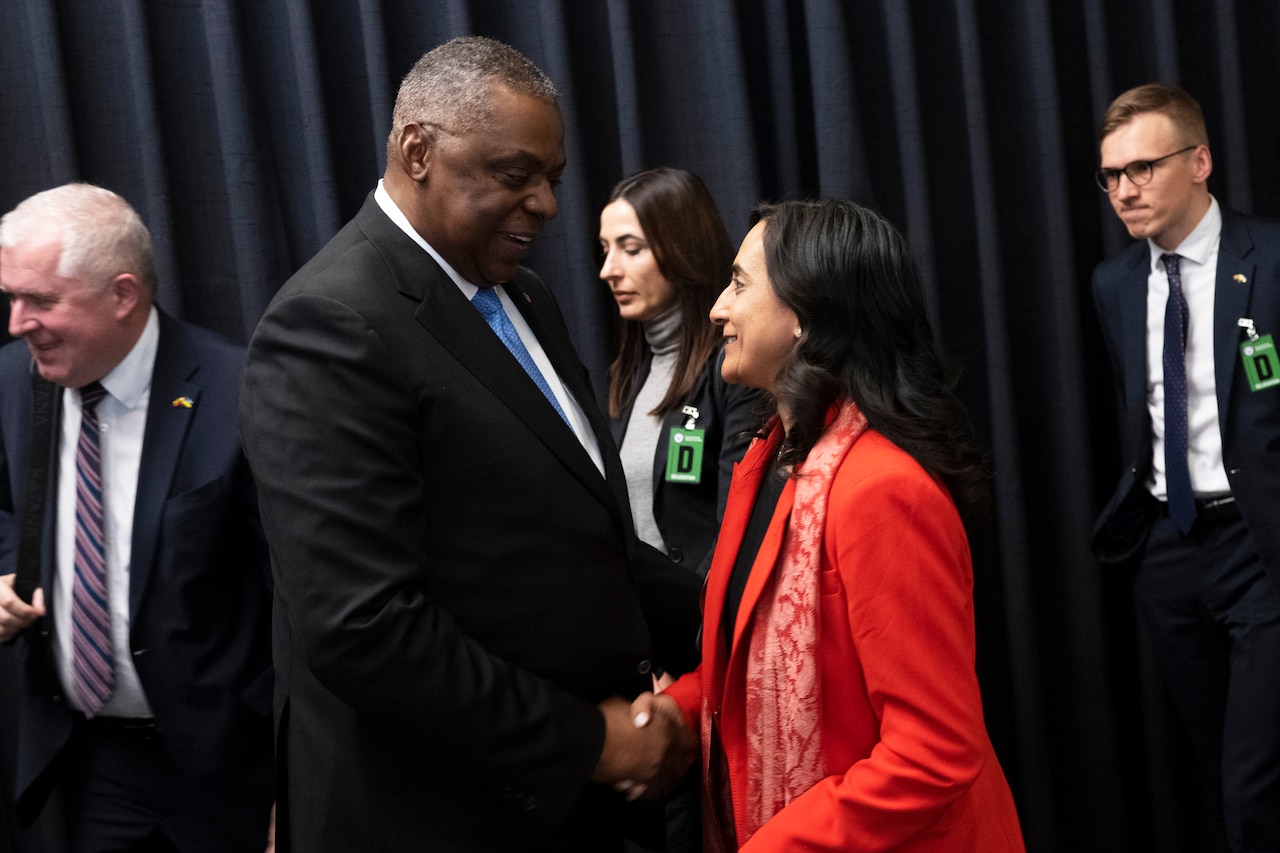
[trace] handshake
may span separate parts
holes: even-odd
[[[669,791],[682,776],[697,756],[698,736],[686,726],[684,718],[673,698],[646,692],[631,703],[620,697],[612,697],[598,705],[606,721],[605,745],[592,776],[592,781],[613,786],[615,790],[625,792],[629,802],[640,798],[655,799]]]

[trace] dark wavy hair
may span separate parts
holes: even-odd
[[[953,390],[959,372],[937,346],[926,312],[918,269],[900,232],[882,216],[850,201],[829,199],[761,205],[755,212],[756,221],[764,220],[763,247],[770,286],[780,301],[795,313],[803,333],[775,381],[775,401],[789,411],[794,421],[782,449],[782,462],[794,466],[803,460],[823,432],[830,407],[838,401],[853,400],[873,428],[899,446],[947,486],[962,511],[980,511],[985,505],[986,458],[974,440],[971,421]]]
[[[663,167],[639,172],[622,180],[612,190],[607,203],[625,199],[632,207],[661,273],[670,283],[682,317],[678,352],[672,383],[652,414],[659,416],[682,405],[708,358],[722,340],[720,329],[707,319],[716,297],[729,282],[734,252],[726,227],[707,188],[698,176],[685,170]],[[626,319],[620,320],[618,354],[610,366],[609,415],[619,417],[638,395],[637,374],[649,351],[641,322]]]

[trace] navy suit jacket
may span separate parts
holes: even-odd
[[[1280,584],[1280,387],[1254,392],[1249,387],[1239,349],[1247,334],[1236,324],[1240,318],[1252,318],[1259,333],[1280,336],[1280,222],[1242,215],[1223,208],[1213,319],[1215,376],[1224,461],[1232,493],[1273,581]],[[1151,464],[1151,429],[1147,406],[1146,322],[1149,247],[1144,239],[1096,268],[1093,278],[1093,291],[1104,337],[1114,370],[1120,407],[1124,469],[1113,496],[1099,517],[1094,536],[1094,551],[1105,562],[1121,562],[1135,555],[1149,530],[1152,502],[1143,498]]]
[[[164,743],[181,769],[188,774],[229,774],[245,786],[258,785],[265,810],[270,805],[269,768],[271,759],[269,626],[270,574],[257,509],[256,493],[237,432],[237,397],[243,350],[212,333],[161,314],[158,345],[147,414],[131,540],[129,650]],[[31,822],[55,780],[55,759],[68,742],[74,722],[53,664],[52,646],[61,627],[48,616],[25,630],[16,643],[21,665],[16,793],[20,820]],[[0,575],[15,571],[29,451],[33,369],[26,344],[20,340],[0,349]],[[41,586],[50,591],[54,574],[54,513],[46,511],[41,559]],[[57,430],[55,426],[46,507],[56,507]],[[190,408],[173,402],[183,396],[191,401]],[[55,393],[55,424],[62,396]]]
[[[277,846],[283,853],[364,850],[603,850],[620,839],[621,801],[610,789],[587,783],[604,743],[604,725],[595,704],[614,694],[632,696],[648,687],[651,661],[687,666],[696,655],[698,580],[634,539],[620,462],[551,292],[527,269],[504,286],[591,422],[605,461],[604,477],[545,398],[439,265],[385,215],[371,195],[357,216],[282,288],[266,311],[250,345],[242,396],[242,433],[259,488],[274,570],[278,783]]]

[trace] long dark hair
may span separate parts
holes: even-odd
[[[652,414],[661,415],[680,407],[689,393],[701,369],[721,339],[720,331],[707,317],[719,292],[728,284],[734,253],[728,233],[708,190],[697,174],[666,167],[643,171],[622,180],[611,192],[608,203],[623,199],[632,206],[662,275],[670,282],[681,313],[680,341],[672,383]],[[620,326],[618,355],[610,366],[609,414],[618,418],[638,395],[637,372],[649,353],[641,322],[623,319]]]
[[[879,214],[849,201],[828,199],[763,205],[756,210],[757,221],[764,220],[763,247],[770,285],[780,301],[795,313],[803,334],[776,379],[776,399],[795,419],[783,448],[783,462],[794,465],[802,461],[822,433],[830,406],[839,400],[853,400],[873,427],[899,446],[948,487],[961,509],[978,511],[984,505],[985,456],[976,445],[968,415],[953,391],[958,372],[938,347],[926,315],[919,273],[902,234]]]

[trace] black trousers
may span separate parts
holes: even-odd
[[[112,720],[80,721],[68,751],[62,786],[66,798],[71,852],[76,853],[260,853],[267,848],[267,828],[272,801],[269,762],[263,760],[261,770],[236,778],[187,776],[174,762],[155,728]]]
[[[1211,795],[1218,804],[1227,847],[1234,853],[1280,852],[1280,587],[1263,566],[1250,532],[1238,516],[1212,523],[1198,523],[1186,536],[1167,518],[1156,519],[1138,566],[1134,584],[1135,599],[1150,636],[1157,661],[1179,711],[1190,732]]]

